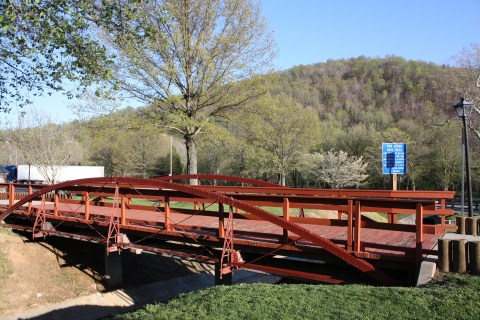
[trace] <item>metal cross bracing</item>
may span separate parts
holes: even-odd
[[[434,246],[438,238],[449,226],[445,224],[445,216],[454,213],[445,206],[446,199],[454,198],[452,192],[415,191],[298,189],[285,187],[251,179],[211,175],[185,175],[152,179],[116,177],[82,179],[49,186],[30,187],[27,195],[20,198],[14,195],[15,185],[4,185],[10,203],[0,211],[0,221],[10,218],[16,223],[3,225],[28,230],[28,223],[17,223],[18,218],[32,218],[32,201],[44,195],[48,197],[43,215],[52,225],[44,234],[74,237],[108,244],[108,250],[135,249],[155,252],[208,262],[218,262],[218,252],[228,253],[223,268],[248,268],[316,281],[340,283],[341,279],[310,270],[315,261],[341,263],[359,271],[379,283],[394,284],[399,280],[384,271],[391,267],[415,270],[423,255],[435,253]],[[387,222],[377,222],[366,217],[369,212],[381,213],[389,217]],[[191,178],[204,180],[200,186],[193,186],[170,182]],[[397,223],[398,215],[414,215],[415,223],[406,225]],[[439,225],[424,225],[423,218],[429,215],[441,216]],[[61,224],[80,228],[62,232]],[[318,212],[329,212],[329,217],[319,216]],[[168,243],[168,247],[160,247],[160,243]],[[71,195],[62,199],[58,194]],[[223,209],[229,207],[228,217]],[[239,251],[244,258],[240,260]]]

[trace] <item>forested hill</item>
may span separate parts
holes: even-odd
[[[354,122],[365,121],[366,113],[371,113],[381,109],[395,120],[420,115],[425,105],[432,105],[440,112],[449,112],[448,107],[457,101],[458,97],[452,94],[449,83],[449,77],[453,71],[451,68],[423,62],[409,61],[399,57],[375,58],[358,57],[346,60],[329,60],[325,63],[298,66],[280,73],[280,79],[277,91],[286,93],[305,106],[310,106],[316,109],[322,118],[326,118],[330,115],[336,115],[338,111],[345,111],[350,113]]]
[[[381,174],[381,142],[406,142],[408,151],[407,174],[400,177],[402,189],[453,189],[457,187],[460,179],[460,153],[459,144],[461,123],[457,119],[451,106],[459,101],[459,95],[454,93],[451,80],[459,70],[455,68],[417,61],[409,61],[399,57],[373,58],[359,57],[346,60],[330,60],[324,63],[298,66],[275,74],[273,88],[267,98],[257,101],[246,107],[239,117],[230,120],[223,127],[232,135],[225,139],[225,132],[207,141],[203,141],[199,155],[200,171],[207,172],[243,175],[299,186],[388,188],[388,176]],[[360,184],[350,179],[357,171],[359,182],[365,174],[367,178]],[[477,141],[473,141],[472,148],[475,154]],[[356,168],[348,167],[359,159]],[[344,179],[346,183],[336,184]]]

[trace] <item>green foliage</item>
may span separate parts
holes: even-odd
[[[120,1],[109,1],[110,6],[104,6],[106,1],[99,2],[92,0],[69,0],[65,1],[55,0],[30,1],[24,0],[13,0],[0,3],[0,86],[0,110],[8,111],[12,103],[17,103],[21,106],[31,102],[29,96],[40,94],[44,91],[61,90],[63,81],[67,79],[72,81],[83,87],[102,80],[109,79],[111,75],[110,64],[111,57],[107,55],[105,47],[94,37],[92,26],[106,26],[113,28],[112,20],[115,16],[112,7],[118,6]],[[125,6],[122,11],[129,12],[129,6]],[[66,92],[71,97],[73,92]]]
[[[166,156],[159,158],[157,162],[154,167],[150,169],[150,176],[158,176],[169,175],[170,171],[170,159],[171,161],[170,155],[166,155]],[[183,166],[180,157],[174,148],[172,159],[172,175],[178,175],[183,173]]]
[[[106,38],[118,58],[115,62],[115,78],[119,86],[125,93],[151,106],[156,115],[157,124],[168,130],[184,142],[187,158],[186,169],[187,173],[197,173],[197,143],[199,134],[205,132],[211,121],[220,116],[224,116],[227,111],[240,106],[246,101],[265,92],[266,78],[257,76],[269,68],[273,53],[273,39],[267,29],[256,2],[249,0],[191,0],[185,1],[167,0],[165,1],[140,1],[135,6],[135,13],[128,19],[128,23],[120,20],[126,27],[119,32],[108,32]]]
[[[474,319],[480,311],[479,297],[480,278],[469,276],[451,276],[447,280],[429,285],[427,288],[389,288],[354,285],[346,286],[302,285],[267,285],[261,284],[247,285],[221,286],[183,295],[165,304],[151,305],[132,313],[113,317],[117,320],[126,319],[316,319],[463,319]]]
[[[234,132],[237,141],[244,141],[237,144],[243,147],[242,159],[244,160],[242,175],[260,178],[265,175],[274,177],[277,182],[284,185],[286,181],[286,176],[288,172],[294,169],[301,155],[309,151],[317,143],[319,136],[319,120],[315,111],[310,108],[305,108],[286,95],[279,94],[273,97],[269,95],[254,101],[236,115],[234,125],[230,124],[228,128]]]
[[[148,178],[156,175],[156,167],[161,158],[165,157],[169,154],[170,146],[170,141],[166,136],[162,135],[161,131],[150,122],[144,120],[133,108],[128,108],[116,112],[108,116],[99,117],[82,123],[82,132],[77,133],[80,139],[85,143],[88,150],[90,164],[105,166],[105,175],[119,175]]]

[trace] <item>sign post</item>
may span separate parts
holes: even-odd
[[[405,143],[382,143],[382,174],[389,174],[391,178],[392,190],[397,190],[397,174],[406,174],[406,162],[407,152]]]

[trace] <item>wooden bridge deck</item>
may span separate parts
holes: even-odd
[[[362,228],[362,243],[364,256],[375,260],[410,261],[415,259],[414,252],[417,246],[415,233],[403,231]],[[282,245],[284,251],[292,250],[297,251],[294,247],[286,245],[282,240],[283,228],[262,220],[234,219],[234,239],[239,241],[244,246],[275,248]],[[169,216],[172,227],[177,231],[187,231],[199,235],[217,237],[219,222],[217,217],[183,214],[172,210]],[[141,227],[150,229],[151,233],[160,232],[164,227],[165,216],[163,212],[155,212],[137,209],[126,209],[127,226],[123,228],[134,230],[146,230]],[[297,223],[311,232],[329,240],[341,247],[345,247],[347,242],[347,229],[343,226],[305,224]],[[46,203],[45,208],[48,213],[48,220],[61,222],[65,218],[83,216],[85,211],[85,206],[80,204],[61,203],[57,204],[58,216],[54,217],[54,203]],[[110,220],[113,211],[111,207],[104,207],[98,206],[91,209],[92,221],[104,222]],[[438,234],[425,234],[423,238],[423,249],[432,250],[443,233]],[[297,236],[291,234],[290,241],[294,241],[297,246],[316,247],[316,245]],[[33,205],[35,209],[40,209],[40,205]],[[24,214],[28,216],[27,210],[25,206]],[[81,226],[82,222],[77,222]]]

